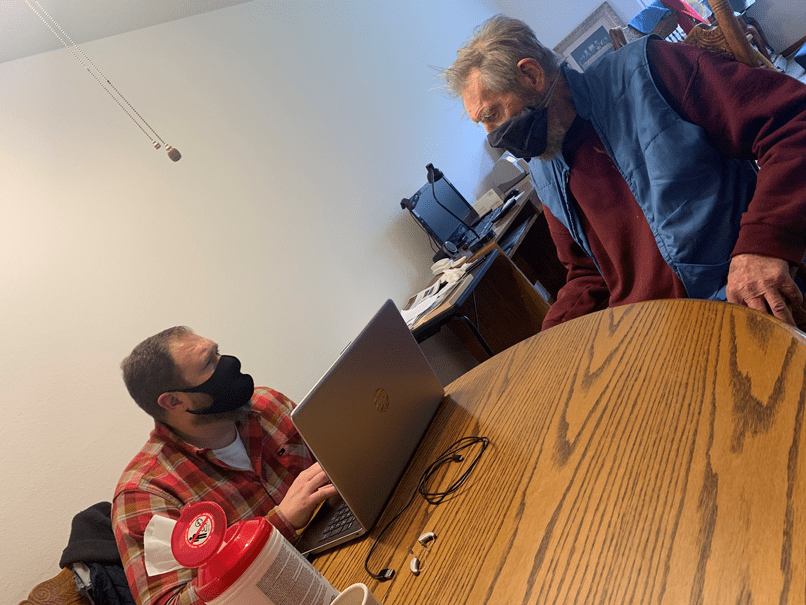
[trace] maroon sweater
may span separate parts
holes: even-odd
[[[689,45],[652,40],[647,47],[652,75],[661,93],[681,117],[703,128],[714,146],[728,156],[758,160],[759,172],[755,194],[741,222],[740,233],[732,254],[753,253],[776,257],[798,264],[806,251],[806,86],[796,80],[773,70],[752,68]],[[568,270],[567,281],[544,321],[543,329],[606,307],[654,299],[687,297],[683,285],[661,256],[647,222],[632,193],[605,150],[591,123],[578,117],[563,141],[563,155],[570,168],[569,190],[572,203],[576,203],[592,251],[602,272],[574,241],[566,228],[546,209],[546,217],[561,261]]]

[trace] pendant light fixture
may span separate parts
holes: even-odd
[[[37,7],[33,6],[29,0],[24,0],[29,7],[90,74],[96,81],[116,102],[122,109],[151,141],[154,148],[159,149],[165,145],[168,156],[174,163],[181,158],[180,152],[175,148],[166,144],[163,140],[111,82],[56,22],[40,4],[38,0],[33,0]],[[148,131],[154,134],[153,138]]]

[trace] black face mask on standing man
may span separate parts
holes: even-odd
[[[558,73],[548,92],[539,105],[525,106],[520,112],[499,126],[488,134],[487,139],[491,147],[504,149],[514,156],[528,161],[543,154],[547,145],[548,123],[548,114],[547,107],[560,76]]]
[[[219,359],[214,372],[206,381],[195,387],[177,390],[186,393],[204,393],[210,395],[213,399],[213,404],[209,407],[199,411],[187,410],[197,415],[215,414],[236,410],[249,402],[254,391],[254,382],[251,376],[240,372],[241,366],[240,362],[235,356],[222,355]]]

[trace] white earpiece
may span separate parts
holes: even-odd
[[[427,531],[419,536],[418,541],[421,545],[427,549],[430,544],[436,540],[436,536],[434,532]],[[410,571],[416,576],[420,574],[422,562],[420,560],[417,556],[413,556],[410,562]],[[414,553],[410,548],[409,550],[413,555]],[[422,552],[429,552],[426,550]]]

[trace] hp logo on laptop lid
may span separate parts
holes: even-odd
[[[376,409],[380,412],[386,412],[389,406],[389,397],[387,392],[384,389],[380,388],[376,390],[374,397],[374,405]]]

